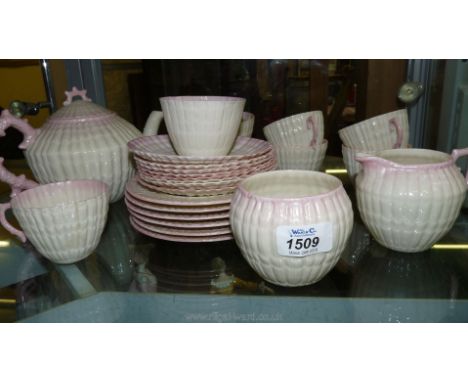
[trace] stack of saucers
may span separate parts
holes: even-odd
[[[267,139],[274,147],[277,156],[279,169],[289,169],[320,170],[325,156],[328,145],[327,140],[323,139],[324,131],[323,113],[320,111],[312,111],[298,114],[297,114],[278,120],[264,127],[263,131]]]
[[[125,198],[133,227],[142,234],[161,239],[183,242],[204,242],[228,240],[232,239],[229,221],[229,214],[231,197],[240,181],[249,176],[257,173],[276,169],[276,158],[271,144],[265,141],[238,135],[243,110],[236,105],[241,99],[233,97],[166,97],[161,99],[168,135],[142,136],[129,142],[128,147],[134,158],[138,174],[127,184]],[[235,110],[226,111],[232,106],[236,106]],[[187,140],[187,135],[193,138]],[[223,127],[226,132],[222,135]]]

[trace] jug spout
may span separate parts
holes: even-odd
[[[2,111],[0,118],[0,137],[5,136],[5,130],[10,127],[13,127],[20,131],[23,135],[23,140],[18,147],[23,150],[28,148],[35,140],[40,131],[40,130],[34,128],[28,123],[26,119],[22,119],[15,116],[11,114],[9,110],[6,109]]]
[[[388,160],[374,155],[362,153],[357,153],[355,160],[359,162],[364,168],[371,166],[386,167],[393,167],[394,163]]]
[[[152,111],[149,116],[144,127],[143,131],[143,135],[156,135],[159,129],[160,124],[163,118],[163,112],[161,111]]]

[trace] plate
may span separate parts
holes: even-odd
[[[180,230],[203,230],[211,228],[215,228],[230,227],[230,222],[228,218],[220,219],[216,220],[188,222],[184,221],[164,220],[165,219],[154,218],[148,217],[134,212],[129,209],[130,215],[136,219],[140,222],[153,226],[157,228],[172,228]]]
[[[133,201],[126,194],[125,199],[125,203],[130,212],[135,214],[140,215],[146,216],[150,218],[179,221],[203,221],[210,220],[229,219],[229,210],[230,206],[227,206],[227,210],[225,211],[211,213],[211,211],[204,213],[173,213],[161,212],[145,208],[146,207],[141,208],[138,203]]]
[[[244,178],[259,172],[268,171],[276,168],[276,158],[268,156],[269,159],[264,162],[248,167],[228,170],[224,168],[220,171],[216,171],[211,169],[201,171],[185,170],[179,170],[176,166],[170,170],[163,170],[153,169],[139,166],[137,161],[138,172],[142,178],[153,178],[170,181],[183,181],[187,182],[194,181],[205,181],[224,180],[236,178]]]
[[[126,192],[125,194],[125,198],[133,203],[133,204],[148,210],[156,211],[165,213],[178,214],[206,214],[219,212],[226,211],[230,211],[230,203],[224,204],[209,205],[193,206],[185,206],[167,205],[143,201],[140,200],[134,197],[130,194]]]
[[[196,229],[186,229],[172,228],[150,223],[145,222],[136,217],[132,214],[131,219],[135,222],[141,227],[149,231],[161,234],[169,235],[173,236],[194,237],[218,236],[221,235],[232,234],[230,226],[226,227],[216,228],[217,227],[212,228]]]
[[[238,184],[235,184],[230,186],[209,188],[206,187],[198,188],[185,187],[179,188],[168,186],[158,186],[147,182],[139,178],[138,182],[146,188],[160,193],[172,195],[182,197],[199,197],[222,196],[226,195],[232,196]]]
[[[200,197],[190,197],[173,195],[155,191],[151,189],[148,189],[140,185],[138,181],[139,179],[138,175],[136,175],[126,184],[126,190],[129,194],[138,199],[143,201],[165,205],[192,207],[223,205],[229,204],[232,198],[232,194],[226,195],[220,195]]]
[[[231,151],[228,155],[224,156],[198,157],[200,156],[184,156],[178,155],[172,146],[168,135],[153,135],[151,136],[141,136],[128,142],[129,151],[145,159],[162,163],[185,164],[218,164],[235,161],[248,159],[260,156],[265,154],[273,149],[271,144],[267,141],[246,137],[239,137],[237,138]]]
[[[131,224],[135,230],[147,236],[155,238],[169,241],[182,242],[192,243],[203,242],[213,242],[233,240],[233,236],[229,234],[225,235],[216,235],[208,237],[190,237],[176,236],[156,233],[146,229],[141,226],[130,217]]]

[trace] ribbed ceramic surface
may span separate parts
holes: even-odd
[[[194,96],[181,96],[179,97],[161,97],[160,101],[167,130],[174,148],[179,155],[194,156],[212,156],[227,155],[232,148],[238,133],[245,103],[245,99],[236,97]]]
[[[324,126],[323,113],[320,111],[311,111],[304,113],[296,114],[276,121],[264,127],[263,131],[267,140],[276,146],[284,145],[305,146],[309,146],[315,137],[315,142],[319,143],[323,141],[324,131]],[[314,137],[314,131],[309,128],[307,121],[309,117],[313,118],[317,135]]]
[[[301,169],[319,171],[325,158],[328,143],[325,139],[321,144],[313,147],[295,146],[274,147],[277,156],[278,166],[279,169]]]
[[[349,126],[338,131],[340,138],[345,145],[351,148],[365,150],[383,150],[395,148],[397,140],[396,128],[389,122],[394,118],[402,132],[402,138],[401,147],[407,147],[409,140],[409,128],[408,117],[406,109],[402,109],[374,117],[358,123]]]
[[[244,181],[235,192],[231,206],[230,223],[236,242],[246,260],[261,277],[272,283],[284,286],[298,286],[311,284],[320,280],[334,267],[349,238],[353,224],[353,214],[351,202],[339,180],[331,175],[312,171],[288,170],[281,170],[252,176]],[[309,256],[292,258],[279,255],[276,240],[276,227],[284,225],[304,225],[324,223],[331,222],[333,242],[332,249],[327,252],[317,253]]]
[[[41,184],[76,179],[91,179],[100,180],[109,185],[112,202],[122,198],[126,182],[134,175],[134,169],[128,154],[127,142],[141,135],[135,127],[123,119],[99,106],[85,101],[75,101],[70,105],[62,108],[53,115],[44,125],[35,142],[25,151],[25,155],[34,174]],[[91,117],[83,115],[85,111],[92,113]]]
[[[66,264],[78,261],[88,256],[97,246],[106,222],[109,203],[109,193],[107,184],[96,181],[71,181],[45,185],[24,191],[11,201],[13,212],[28,239],[43,256],[56,263]]]
[[[410,164],[402,165],[386,166],[375,163],[363,165],[363,169],[356,178],[356,194],[359,211],[364,222],[374,238],[385,247],[402,252],[419,252],[428,249],[451,229],[459,213],[467,188],[463,175],[453,162],[449,155],[429,150],[408,149],[382,151],[379,155],[391,159]],[[427,165],[417,164],[423,162]]]

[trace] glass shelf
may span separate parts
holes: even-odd
[[[149,238],[134,231],[129,222],[127,210],[122,200],[110,206],[108,222],[98,247],[87,259],[71,265],[56,265],[41,257],[29,243],[22,245],[4,230],[0,229],[0,321],[51,322],[70,321],[74,322],[117,321],[145,322],[150,321],[177,322],[356,322],[467,322],[468,315],[468,211],[464,208],[450,233],[429,251],[415,254],[400,253],[384,248],[372,239],[356,211],[354,226],[350,240],[339,261],[332,271],[317,283],[306,287],[290,288],[276,286],[262,280],[245,261],[234,241],[211,243],[177,243]],[[341,179],[355,206],[354,190],[348,180],[340,158],[327,157],[326,170]],[[3,194],[1,200],[6,200],[9,195]]]

